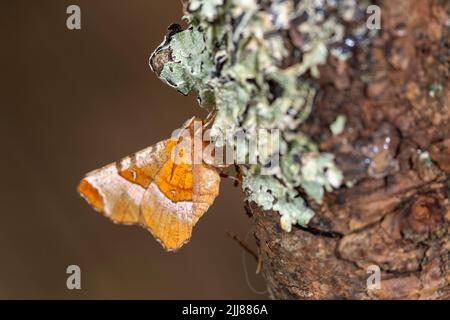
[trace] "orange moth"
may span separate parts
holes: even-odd
[[[115,223],[129,225],[139,225],[149,230],[167,251],[175,251],[190,239],[193,227],[211,205],[219,192],[220,176],[218,170],[204,161],[194,161],[194,145],[196,130],[194,124],[197,118],[193,118],[184,123],[182,132],[187,133],[158,143],[121,160],[89,173],[81,181],[78,187],[78,192],[95,209],[110,219]]]

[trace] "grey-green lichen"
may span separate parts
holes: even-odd
[[[430,85],[429,90],[429,96],[433,98],[437,96],[439,94],[444,91],[444,86],[442,84],[438,83],[434,83]]]
[[[194,90],[198,93],[200,105],[217,112],[212,128],[211,137],[217,147],[229,143],[226,133],[240,131],[251,132],[256,129],[280,130],[280,165],[268,174],[264,170],[272,155],[266,152],[257,154],[259,163],[240,165],[243,173],[243,189],[247,192],[248,200],[254,201],[264,209],[278,211],[281,215],[281,227],[289,232],[293,224],[306,226],[314,214],[300,195],[299,188],[320,204],[324,193],[340,187],[343,179],[341,171],[335,166],[333,154],[321,153],[315,143],[301,131],[301,125],[312,112],[316,93],[314,79],[320,76],[318,67],[326,62],[330,54],[346,60],[350,53],[339,46],[345,42],[346,31],[344,25],[332,14],[327,14],[327,10],[336,12],[349,21],[359,11],[355,0],[338,1],[316,0],[287,1],[225,0],[190,0],[185,3],[186,14],[185,19],[189,25],[189,29],[173,34],[157,51],[168,50],[171,56],[164,65],[159,75],[161,79],[185,95]],[[341,117],[331,130],[337,133],[342,131],[345,123]],[[248,150],[244,149],[242,157],[246,158]]]
[[[418,150],[419,158],[419,160],[423,162],[427,167],[432,167],[433,165],[433,161],[429,152],[428,151],[424,151]]]
[[[160,75],[160,77],[174,86],[183,94],[187,94],[191,91],[200,88],[204,79],[209,78],[209,73],[214,66],[210,59],[209,53],[206,48],[202,33],[196,30],[186,32],[180,32],[174,35],[170,43],[172,60],[166,63]]]
[[[330,129],[333,135],[338,135],[342,133],[343,132],[347,121],[346,116],[342,115],[339,115],[334,122],[330,125]]]

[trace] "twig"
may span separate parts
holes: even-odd
[[[258,254],[255,253],[245,242],[241,240],[234,234],[231,231],[227,230],[226,229],[226,234],[232,239],[234,240],[246,251],[258,262],[260,260]]]

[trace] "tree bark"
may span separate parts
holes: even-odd
[[[382,17],[382,31],[362,47],[356,48],[352,57],[344,63],[332,58],[320,70],[320,89],[310,118],[301,128],[316,140],[322,151],[335,153],[337,163],[350,187],[345,187],[326,195],[321,206],[309,198],[308,203],[317,214],[306,228],[295,227],[290,233],[280,230],[279,213],[263,211],[253,203],[246,204],[248,211],[254,221],[256,238],[262,263],[262,271],[268,285],[270,297],[278,299],[450,299],[450,79],[450,3],[445,0],[398,0],[380,2]],[[367,287],[367,267],[377,265],[381,271],[381,288]],[[331,135],[328,129],[338,115],[345,115],[347,123],[343,133]]]

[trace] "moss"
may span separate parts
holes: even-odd
[[[320,152],[314,142],[301,131],[301,125],[313,111],[316,88],[315,78],[320,76],[318,66],[325,63],[330,54],[346,60],[349,54],[345,46],[345,20],[364,11],[352,0],[341,2],[318,0],[288,1],[225,0],[192,0],[185,4],[186,14],[185,19],[189,25],[188,29],[171,36],[157,51],[169,50],[172,58],[164,64],[159,77],[185,95],[192,90],[198,93],[201,106],[218,111],[212,126],[211,138],[218,147],[230,142],[225,133],[240,131],[251,132],[256,129],[279,130],[281,139],[279,143],[280,151],[279,167],[267,174],[263,169],[271,157],[270,153],[258,153],[258,163],[241,165],[244,176],[243,187],[249,199],[267,210],[280,211],[282,228],[289,231],[294,223],[306,226],[313,215],[312,211],[300,196],[299,189],[303,189],[311,198],[320,203],[325,192],[340,187],[343,178],[341,172],[334,163],[333,155]],[[342,131],[346,119],[340,117],[331,129],[337,134]],[[247,157],[248,149],[241,149],[241,157]],[[337,13],[344,18],[340,23]]]

